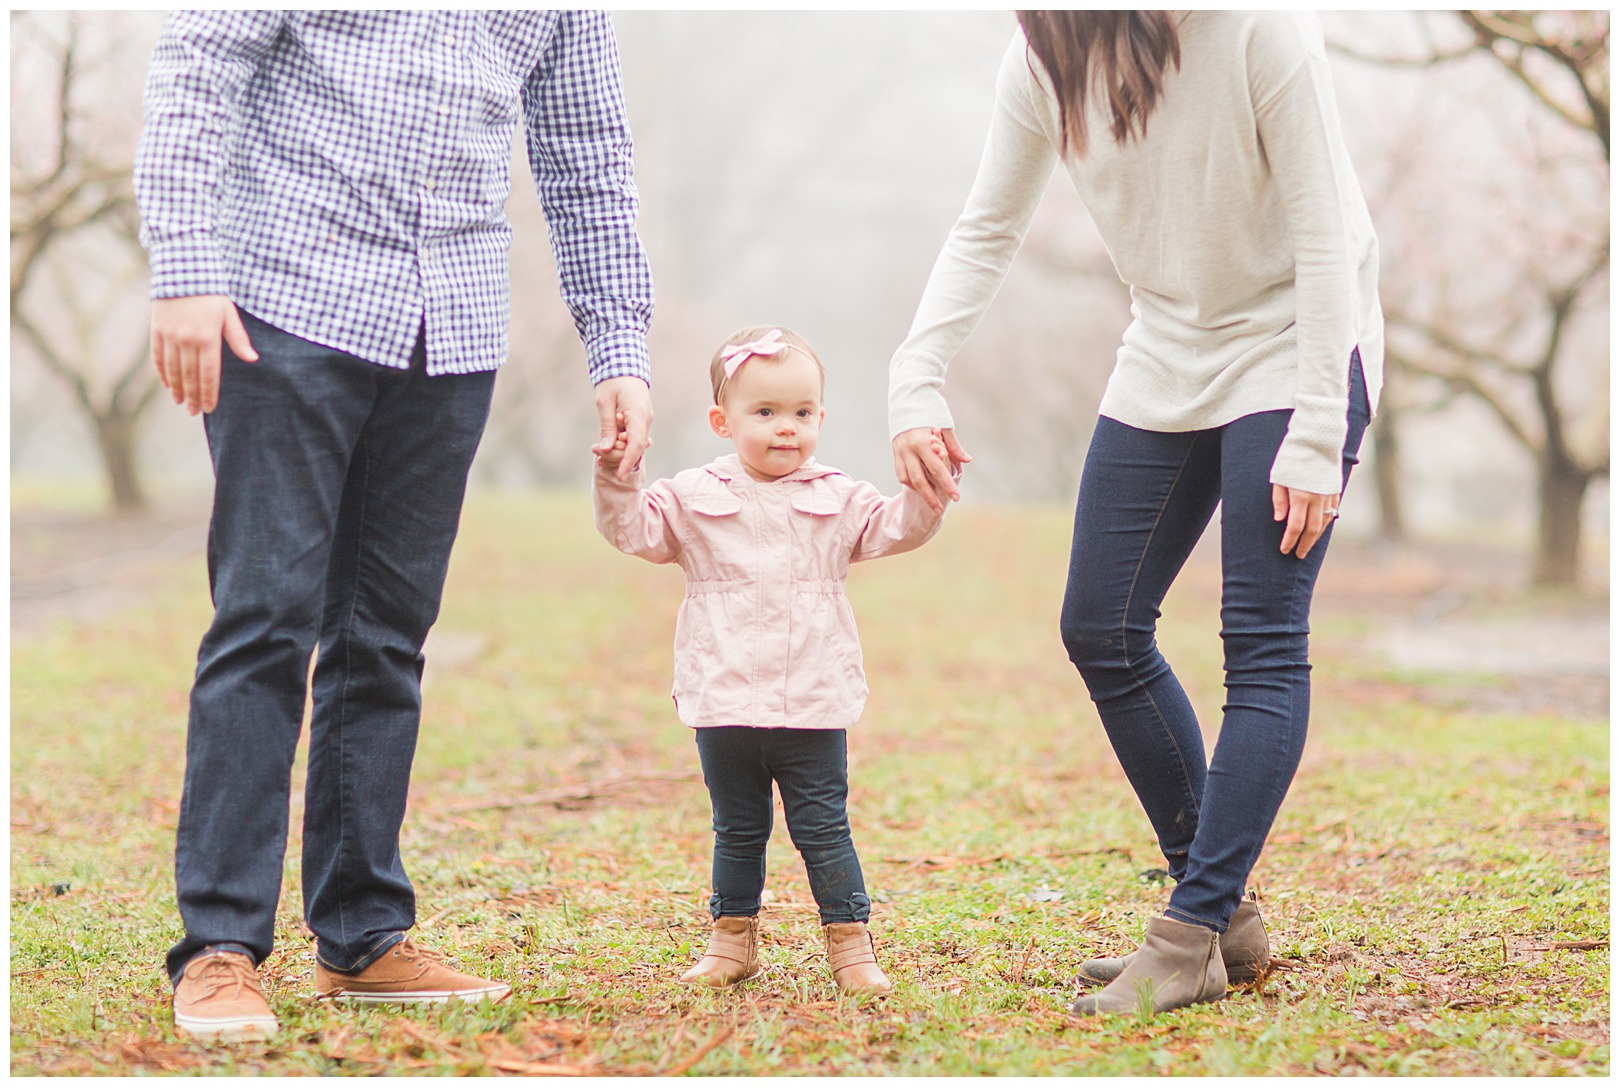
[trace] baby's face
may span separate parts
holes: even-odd
[[[711,426],[719,436],[731,439],[749,476],[760,481],[774,481],[801,467],[814,453],[823,417],[821,372],[812,359],[794,349],[772,356],[753,356],[746,361],[723,386],[721,403],[709,410]]]

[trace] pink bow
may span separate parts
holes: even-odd
[[[739,345],[726,344],[723,348],[723,369],[725,378],[729,379],[746,359],[754,355],[768,356],[778,354],[792,345],[782,342],[782,330],[773,328],[770,332],[756,340]]]

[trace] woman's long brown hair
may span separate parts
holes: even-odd
[[[1148,120],[1162,92],[1166,70],[1172,63],[1180,70],[1180,46],[1175,22],[1170,11],[1021,10],[1016,13],[1031,48],[1049,75],[1059,100],[1061,147],[1082,156],[1087,146],[1085,105],[1094,83],[1107,97],[1112,116],[1110,130],[1116,142],[1123,144],[1133,135],[1145,136]]]

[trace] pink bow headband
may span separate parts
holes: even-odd
[[[754,355],[769,356],[778,354],[786,349],[796,349],[794,345],[784,342],[782,331],[778,328],[753,341],[738,345],[727,344],[722,349],[722,360],[724,379],[729,380],[745,360]]]

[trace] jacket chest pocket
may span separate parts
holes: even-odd
[[[846,556],[841,554],[842,504],[832,488],[820,485],[820,481],[812,481],[796,488],[789,496],[788,530],[792,553],[790,561],[791,576],[796,581],[821,581],[840,578],[847,568]]]
[[[695,561],[692,573],[703,580],[742,581],[752,576],[757,568],[758,543],[748,518],[742,517],[743,501],[719,480],[708,477],[696,487],[686,503],[693,516],[692,534],[687,546]]]

